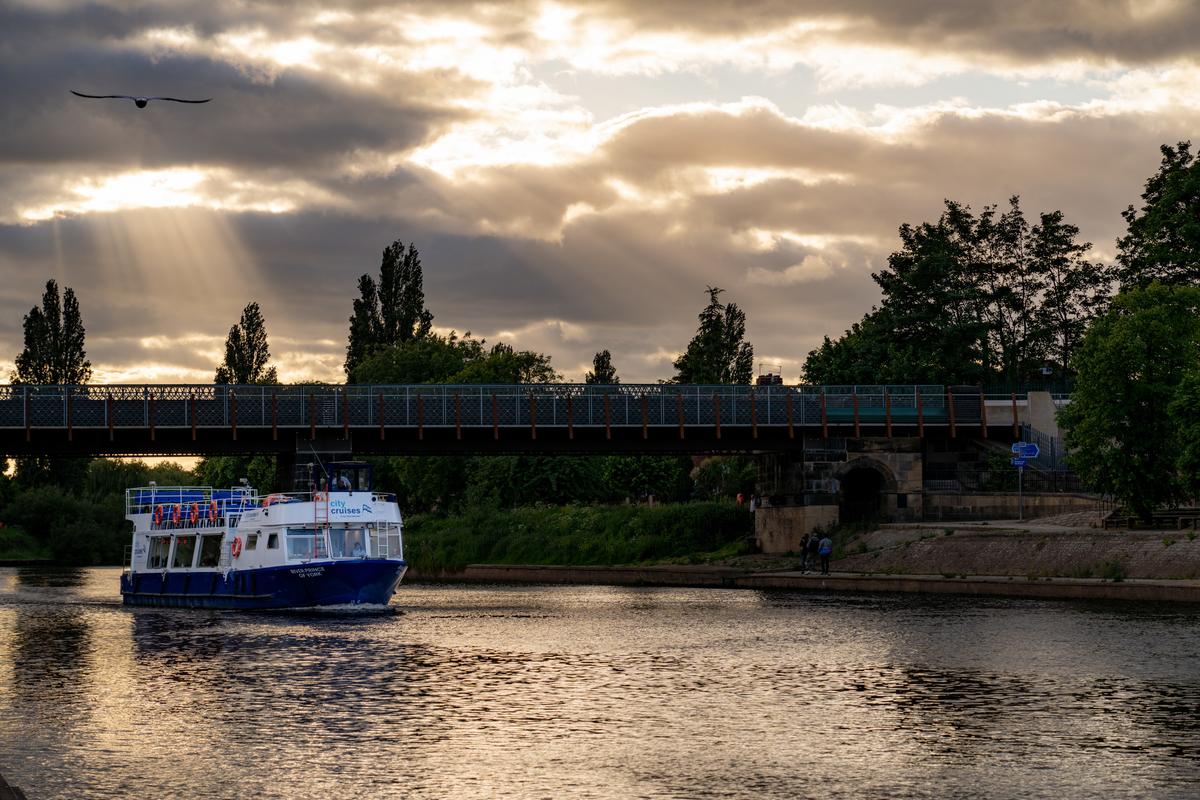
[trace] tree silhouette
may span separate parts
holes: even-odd
[[[239,323],[231,327],[225,343],[225,358],[217,368],[214,382],[218,384],[278,384],[276,367],[267,365],[270,355],[265,323],[258,304],[252,301],[244,309]]]
[[[37,384],[66,384],[77,385],[87,383],[92,374],[90,362],[86,357],[85,344],[85,332],[75,294],[71,288],[66,288],[61,298],[56,280],[50,279],[46,284],[41,306],[34,306],[24,318],[24,349],[15,359],[16,368],[11,378],[14,383]]]
[[[430,334],[433,315],[424,307],[423,274],[418,251],[413,244],[406,245],[397,239],[383,251],[378,283],[368,274],[361,275],[358,284],[360,295],[354,302],[350,323],[345,370],[348,375],[366,358],[378,349],[426,337]]]
[[[610,351],[606,349],[595,354],[593,361],[593,369],[585,375],[585,384],[619,384],[619,378],[612,363]]]
[[[699,328],[686,350],[673,364],[677,370],[674,383],[716,384],[747,384],[751,381],[753,369],[753,347],[745,341],[745,313],[732,303],[725,305],[718,300],[723,289],[709,286],[707,290],[711,301],[699,315]]]

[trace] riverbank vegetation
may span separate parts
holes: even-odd
[[[406,527],[405,552],[410,564],[423,575],[458,571],[472,563],[509,564],[607,565],[630,564],[685,558],[697,561],[744,554],[752,548],[753,514],[732,502],[701,502],[654,505],[582,506],[534,506],[510,509],[474,504],[457,515],[445,516],[428,514],[411,517]]]

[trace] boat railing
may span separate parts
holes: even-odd
[[[122,562],[122,572],[127,573],[132,571],[133,546],[131,543],[124,546]]]
[[[237,487],[230,489],[214,489],[208,486],[150,486],[126,489],[126,516],[149,515],[151,519],[150,530],[158,531],[190,530],[220,528],[235,519],[248,508],[258,507],[259,501],[256,491],[249,487]]]

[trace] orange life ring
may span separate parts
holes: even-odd
[[[198,503],[193,502],[190,507],[189,520],[192,525],[196,525],[199,521],[200,517],[200,513]]]
[[[182,516],[182,504],[177,504],[173,507],[171,519],[174,524],[179,524],[181,520]]]
[[[324,498],[323,494],[319,492],[315,492],[311,495],[314,502],[323,502]]]
[[[160,504],[156,506],[153,515],[153,522],[155,526],[161,526],[163,521],[163,506]]]
[[[210,523],[215,523],[218,517],[219,510],[217,500],[212,500],[209,505],[208,512],[208,519]]]
[[[231,544],[231,552],[233,557],[235,558],[239,557],[242,550],[242,544],[240,536],[235,536]]]

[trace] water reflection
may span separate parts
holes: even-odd
[[[277,797],[759,797],[1192,796],[1200,785],[1200,681],[1194,668],[1200,637],[1194,613],[1032,602],[762,594],[738,591],[585,587],[404,587],[397,601],[404,614],[367,617],[125,609],[113,603],[117,571],[88,571],[65,587],[37,578],[0,588],[0,651],[13,666],[0,707],[0,749],[8,759],[5,774],[36,798],[128,796]]]

